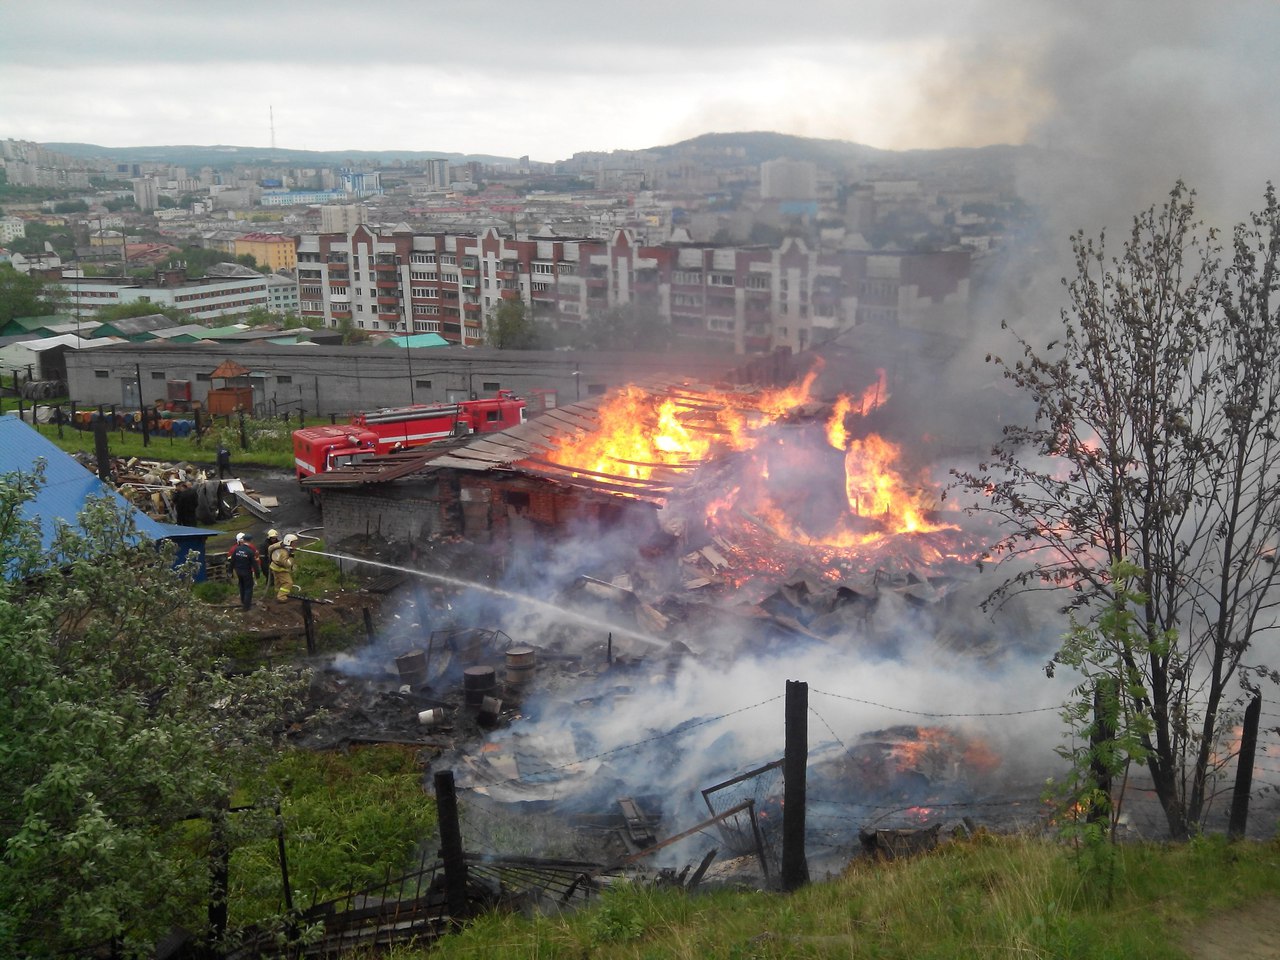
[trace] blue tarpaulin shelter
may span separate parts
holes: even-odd
[[[219,531],[159,522],[132,506],[118,493],[77,461],[15,415],[0,416],[0,475],[32,476],[38,461],[44,461],[44,483],[34,498],[23,505],[23,517],[40,522],[43,549],[50,550],[60,521],[74,527],[78,524],[78,517],[90,497],[112,497],[132,516],[138,532],[145,538],[156,541],[171,540],[177,545],[177,562],[181,563],[190,557],[198,561],[197,581],[202,581],[206,574],[206,542]]]

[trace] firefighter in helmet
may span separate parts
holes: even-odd
[[[287,534],[272,551],[270,557],[270,569],[275,581],[277,602],[285,602],[296,587],[293,581],[293,573],[295,568],[294,551],[298,537],[294,534]]]
[[[262,554],[266,561],[263,565],[263,574],[266,590],[270,591],[274,586],[274,576],[271,572],[270,565],[270,560],[274,550],[281,541],[279,531],[273,528],[267,532],[263,545]]]

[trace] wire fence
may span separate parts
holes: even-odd
[[[937,711],[812,688],[818,704],[809,706],[811,721],[806,817],[812,846],[834,850],[856,845],[859,834],[889,824],[904,828],[950,820],[1020,828],[1043,826],[1063,810],[1062,801],[1045,788],[1044,777],[1007,781],[993,794],[991,770],[979,757],[994,753],[980,737],[951,729],[950,725],[902,726],[877,731],[867,717],[830,719],[826,704],[850,704],[925,721],[978,720],[1015,721],[999,732],[1014,740],[1021,734],[1017,719],[1063,711],[1063,705],[982,711]],[[657,733],[588,753],[516,765],[514,769],[471,764],[458,792],[473,799],[463,807],[463,825],[469,849],[510,850],[513,832],[508,811],[487,794],[496,787],[545,787],[559,778],[589,774],[591,763],[642,758],[663,744],[679,754],[689,734],[782,701],[781,694],[711,716],[692,719]],[[704,802],[713,816],[749,799],[764,848],[775,865],[779,856],[783,785],[780,760],[703,792]],[[1266,750],[1280,750],[1280,730],[1260,732],[1258,763],[1254,766],[1251,797],[1273,797],[1280,789],[1280,767]],[[740,815],[701,833],[739,853],[752,847],[752,820]],[[1228,764],[1237,759],[1234,749],[1220,753],[1211,774],[1211,796],[1230,792],[1233,778]],[[1131,775],[1125,786],[1129,805],[1157,803],[1151,784]],[[558,846],[550,841],[554,831],[539,829],[539,853],[549,849],[560,855],[582,855],[582,849],[567,841]],[[585,826],[604,830],[619,814],[586,819]],[[672,793],[669,785],[651,784],[656,793]],[[562,796],[570,795],[576,787],[570,783]]]

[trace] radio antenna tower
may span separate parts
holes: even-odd
[[[276,147],[276,141],[274,123],[273,105],[269,105],[270,137],[270,146],[273,151]]]

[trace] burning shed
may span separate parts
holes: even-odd
[[[484,547],[500,568],[537,565],[548,544],[573,538],[584,544],[622,538],[652,602],[655,594],[677,592],[746,602],[803,627],[818,621],[822,636],[856,625],[884,591],[896,592],[906,604],[931,605],[971,576],[973,547],[951,517],[939,510],[936,489],[906,451],[874,430],[874,413],[888,397],[883,375],[857,392],[824,401],[810,396],[817,370],[784,389],[724,390],[682,381],[651,381],[550,411],[504,432],[375,459],[305,480],[303,486],[323,492],[326,530],[335,544],[360,536],[383,551],[386,541],[401,541],[413,556],[431,541],[454,538]],[[632,570],[584,570],[580,566],[571,573],[631,580]]]

